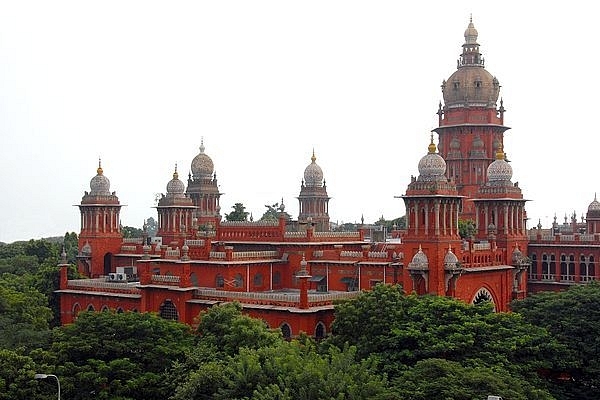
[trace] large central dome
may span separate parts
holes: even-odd
[[[202,140],[200,148],[200,153],[192,160],[191,167],[191,171],[194,179],[211,178],[213,174],[214,170],[214,164],[212,160],[208,155],[204,153],[205,147]]]
[[[446,80],[442,84],[442,89],[445,106],[450,108],[457,107],[473,106],[484,107],[495,107],[499,96],[500,85],[498,80],[484,68],[484,60],[479,50],[479,45],[477,42],[478,33],[471,20],[465,32],[465,42],[463,45],[463,51],[458,61],[457,70]]]
[[[304,175],[304,179],[306,187],[321,187],[323,184],[323,172],[320,166],[315,162],[316,158],[313,150],[313,154],[311,158],[311,163],[305,168]]]

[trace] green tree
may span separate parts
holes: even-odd
[[[282,216],[289,220],[292,217],[285,211],[285,207],[282,201],[281,205],[277,203],[270,205],[264,205],[267,209],[261,217],[260,220],[263,221],[278,221],[281,216]]]
[[[149,236],[156,236],[157,231],[158,229],[158,224],[156,220],[153,217],[149,217],[146,221],[146,229]]]
[[[558,399],[600,399],[600,283],[593,282],[586,285],[571,286],[568,290],[560,292],[548,292],[540,293],[530,296],[523,300],[515,301],[510,305],[515,312],[522,314],[525,320],[537,326],[547,329],[560,344],[562,350],[544,354],[553,365],[547,371],[553,382],[552,391]]]
[[[413,366],[419,361],[431,358],[438,358],[459,362],[465,365],[479,365],[497,368],[503,368],[515,376],[536,381],[536,370],[549,365],[541,354],[546,351],[554,351],[556,347],[546,330],[526,323],[520,315],[513,313],[494,313],[490,305],[473,306],[458,300],[437,296],[404,295],[398,286],[377,285],[372,291],[361,293],[357,299],[344,302],[336,307],[330,343],[340,347],[347,343],[356,346],[359,358],[377,357],[381,370],[391,377],[397,377],[401,371]]]
[[[230,214],[225,214],[225,217],[227,221],[247,221],[248,219],[249,212],[245,211],[246,207],[241,203],[236,203],[234,204],[236,205],[232,206],[233,210]]]
[[[458,223],[459,234],[462,239],[467,239],[474,235],[476,232],[475,224],[473,220],[466,220],[460,219],[459,218]]]
[[[141,238],[142,236],[143,231],[141,228],[137,228],[129,226],[123,226],[121,230],[122,234],[124,238]]]
[[[481,366],[466,367],[457,362],[440,359],[426,359],[417,362],[414,366],[403,372],[393,381],[393,389],[398,398],[416,400],[446,399],[461,400],[486,399],[488,395],[500,395],[503,399],[520,400],[549,400],[553,399],[548,391],[534,387],[527,380],[515,378],[501,368]]]
[[[33,378],[35,374],[39,371],[34,361],[29,357],[18,352],[5,349],[0,349],[0,400],[20,400],[45,399],[51,397],[42,397],[40,393],[44,393],[43,389],[40,389],[38,383]]]
[[[81,312],[73,324],[63,326],[55,330],[51,352],[55,358],[55,369],[61,378],[61,383],[64,387],[65,398],[76,399],[88,399],[93,392],[96,397],[110,399],[166,399],[174,390],[174,383],[168,379],[168,373],[174,362],[183,359],[186,351],[191,347],[194,341],[194,336],[188,326],[177,322],[163,319],[154,314],[148,313]]]

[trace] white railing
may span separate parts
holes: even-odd
[[[474,243],[473,245],[473,249],[474,251],[489,250],[491,249],[491,244],[489,243]]]
[[[379,252],[372,251],[368,252],[368,257],[371,258],[387,258],[388,256],[387,252]]]
[[[226,257],[226,253],[224,252],[220,252],[212,251],[211,253],[210,251],[209,257],[212,258],[221,259],[225,259]]]
[[[166,283],[179,283],[180,281],[180,277],[175,275],[152,275],[152,277],[151,278],[153,282]]]
[[[68,288],[84,288],[107,289],[113,289],[126,291],[131,292],[139,292],[140,290],[133,285],[129,284],[125,281],[119,282],[110,281],[106,281],[105,278],[100,278],[96,279],[84,279],[68,280]],[[139,282],[136,282],[135,285],[139,284]]]
[[[331,232],[314,232],[313,236],[315,237],[326,238],[330,237],[333,238],[359,238],[360,236],[360,232],[333,232],[329,231]]]
[[[205,297],[212,297],[238,299],[253,300],[263,300],[285,302],[299,302],[300,297],[299,292],[284,293],[272,292],[244,292],[228,291],[209,289],[197,289],[195,292],[196,296]],[[361,292],[357,291],[351,292],[321,293],[308,293],[308,298],[309,302],[321,302],[355,298]]]
[[[589,242],[596,240],[595,239],[593,234],[583,234],[579,236],[580,241],[584,241]]]
[[[575,239],[575,235],[561,235],[560,237],[560,241],[574,241]]]
[[[202,247],[205,245],[205,241],[200,239],[201,240],[195,239],[189,239],[185,240],[185,245],[189,246],[187,247],[195,246]]]
[[[284,238],[306,238],[307,236],[306,232],[302,231],[303,232],[285,232],[284,234]]]
[[[341,251],[340,253],[340,257],[362,257],[362,252],[358,251]]]
[[[133,245],[122,245],[121,247],[121,251],[135,251],[137,250],[137,246]]]
[[[319,258],[323,257],[324,253],[322,250],[315,250],[317,251],[313,251],[313,257],[315,258]]]
[[[139,244],[143,244],[143,238],[123,238],[123,243]]]
[[[278,256],[278,252],[276,251],[248,251],[244,252],[235,252],[232,254],[232,258],[236,259],[241,258],[274,258]]]
[[[264,221],[223,221],[219,224],[222,226],[251,227],[279,226],[279,221],[266,220]]]
[[[168,258],[179,258],[180,256],[180,250],[178,249],[169,249],[165,250],[165,257]]]

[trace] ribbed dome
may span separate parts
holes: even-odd
[[[508,162],[504,158],[504,153],[500,150],[496,155],[496,160],[489,165],[487,171],[487,177],[489,182],[510,181],[512,177],[513,172],[512,168]]]
[[[418,251],[413,257],[409,265],[409,267],[416,268],[424,268],[422,269],[428,268],[428,259],[426,255],[422,250],[421,246],[419,246],[419,250]]]
[[[450,248],[449,248],[444,258],[444,264],[447,266],[455,266],[459,261],[457,257],[452,251]]]
[[[209,156],[204,153],[205,147],[202,140],[199,150],[200,152],[192,161],[191,166],[191,170],[192,174],[195,179],[204,178],[211,178],[214,172],[214,164],[212,160]]]
[[[101,162],[99,160],[99,165],[97,171],[97,175],[92,178],[90,182],[91,195],[110,195],[110,182],[108,178],[103,175],[103,170],[101,166]]]
[[[595,193],[594,200],[589,204],[588,208],[588,212],[591,211],[600,211],[600,202],[598,202],[596,195]]]
[[[304,179],[306,187],[318,187],[322,186],[323,182],[323,172],[319,165],[316,164],[316,158],[313,150],[313,154],[311,158],[311,163],[305,168],[304,175]]]
[[[464,34],[465,40],[461,57],[458,63],[458,69],[446,80],[442,84],[442,89],[445,106],[450,108],[455,107],[471,106],[488,107],[495,107],[499,96],[500,85],[497,79],[485,70],[483,58],[479,52],[479,45],[477,42],[478,33],[471,20]]]
[[[185,191],[185,186],[183,182],[179,179],[177,170],[177,166],[175,166],[175,170],[173,174],[173,179],[169,181],[166,188],[167,190],[167,195],[178,196],[176,197],[183,196],[183,195]]]
[[[418,164],[419,176],[419,180],[426,181],[440,181],[445,180],[446,164],[445,160],[436,152],[436,147],[432,140],[428,148],[428,153],[422,157]]]

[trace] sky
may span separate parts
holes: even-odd
[[[214,164],[221,192],[221,215],[232,211],[234,203],[242,203],[257,220],[270,204],[283,201],[289,214],[297,219],[299,187],[313,150],[328,186],[330,220],[337,223],[399,218],[406,213],[401,198],[429,143],[430,131],[437,126],[437,109],[442,97],[440,84],[454,72],[471,14],[487,70],[499,79],[509,128],[503,145],[513,168],[513,182],[518,182],[528,203],[529,228],[541,221],[547,228],[556,214],[560,222],[575,211],[579,220],[600,188],[596,102],[599,91],[597,42],[600,32],[592,2],[456,1],[248,1],[0,1],[0,242],[8,242],[80,232],[78,205],[101,160],[104,172],[124,207],[120,213],[123,226],[141,227],[145,218],[156,217],[155,199],[172,177],[175,163],[184,183],[202,140]]]

